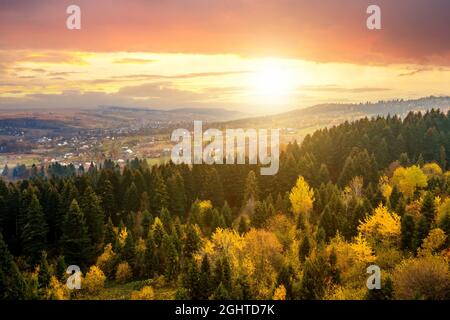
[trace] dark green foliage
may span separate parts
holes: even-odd
[[[40,259],[39,270],[38,280],[40,288],[44,288],[47,287],[50,281],[51,275],[49,268],[49,265],[47,259],[47,253],[44,251],[42,251],[41,260]]]
[[[42,251],[46,249],[48,226],[44,216],[42,208],[36,195],[33,195],[31,202],[27,210],[27,222],[24,227],[22,235],[23,249],[25,254],[34,262],[38,261]]]
[[[102,244],[104,236],[104,219],[105,221],[104,213],[101,206],[101,202],[90,186],[85,191],[81,203],[81,209],[83,213],[86,220],[86,224],[88,228],[88,232],[94,246],[95,245]]]
[[[408,214],[406,214],[402,217],[401,222],[401,246],[403,250],[411,250],[415,247],[414,246],[415,224],[412,216]]]
[[[390,277],[385,277],[387,278],[383,280],[381,284],[381,288],[377,289],[367,290],[366,299],[369,300],[393,300],[394,296],[394,291],[393,282]]]
[[[10,254],[1,234],[0,232],[0,300],[13,300],[26,299],[27,285],[22,275],[16,265],[11,254]]]
[[[66,262],[70,265],[75,265],[86,266],[92,257],[92,249],[85,218],[81,210],[78,205],[78,202],[74,199],[71,204],[63,225],[63,236],[61,241],[63,252]]]
[[[299,258],[301,263],[305,262],[306,258],[309,256],[311,249],[311,245],[310,240],[307,234],[305,233],[302,240],[301,244],[299,248]]]
[[[313,260],[307,259],[304,265],[303,275],[301,283],[300,295],[301,299],[310,300],[319,300],[324,298],[328,277],[328,267],[324,257],[320,255]]]

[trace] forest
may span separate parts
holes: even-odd
[[[14,181],[0,180],[0,299],[195,299],[272,299],[277,300],[450,299],[450,165],[450,113],[431,110],[424,113],[412,112],[403,118],[396,116],[366,118],[319,130],[305,137],[301,143],[290,143],[281,148],[279,172],[273,176],[260,175],[258,165],[176,165],[170,162],[152,166],[142,159],[130,160],[123,169],[109,159],[100,165],[78,170],[71,166],[52,165],[46,168],[29,167],[25,179]],[[78,265],[82,272],[81,290],[71,290],[66,286],[68,265]],[[374,264],[381,268],[381,289],[369,290],[366,285],[368,266]]]

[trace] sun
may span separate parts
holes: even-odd
[[[280,100],[285,100],[293,94],[296,84],[292,71],[287,65],[275,60],[266,60],[259,64],[251,75],[250,80],[250,85],[251,95],[256,97],[259,100],[272,103],[276,101],[283,102]]]

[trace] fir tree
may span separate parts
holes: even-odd
[[[414,241],[415,225],[414,220],[412,216],[408,214],[405,214],[401,219],[401,248],[404,250],[412,250],[414,246]]]
[[[41,255],[41,251],[45,250],[47,240],[48,226],[44,216],[42,208],[36,195],[33,195],[31,202],[27,210],[27,222],[24,227],[22,236],[23,246],[24,253],[34,262],[38,261],[38,260]]]
[[[74,199],[71,204],[67,213],[63,226],[63,234],[61,242],[64,256],[67,262],[71,265],[85,266],[90,260],[92,256],[92,249],[85,218],[81,210],[78,205],[78,202]]]
[[[28,298],[26,296],[28,289],[27,284],[14,261],[12,256],[9,251],[4,241],[1,232],[0,235],[0,300],[20,300]]]
[[[96,195],[91,187],[88,187],[85,191],[81,203],[81,209],[85,218],[92,244],[98,247],[102,247],[102,243],[104,236],[104,213],[102,209],[100,199]]]

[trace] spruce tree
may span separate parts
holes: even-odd
[[[85,191],[82,200],[81,205],[81,209],[86,220],[86,224],[88,228],[88,232],[94,246],[101,248],[104,236],[104,213],[101,206],[101,202],[98,196],[94,193],[93,189],[89,186]]]
[[[64,256],[67,263],[70,265],[86,266],[92,257],[92,249],[85,218],[79,206],[77,201],[73,199],[66,216],[63,226],[63,234],[61,242]]]
[[[124,198],[124,208],[127,212],[131,211],[135,212],[139,210],[140,202],[140,196],[138,192],[137,188],[133,181],[133,183],[127,189]]]
[[[1,233],[0,234],[0,300],[17,300],[26,299],[27,289],[27,284],[14,261],[12,256],[8,249]]]
[[[177,172],[168,179],[167,184],[168,193],[170,201],[169,204],[169,209],[171,213],[177,216],[185,218],[186,202],[186,197],[185,190],[184,181],[181,175]]]
[[[209,260],[207,255],[205,254],[203,257],[201,264],[200,270],[199,281],[199,289],[200,299],[207,300],[211,294],[212,289],[211,282],[211,270]]]
[[[39,266],[39,273],[38,277],[39,287],[42,288],[46,288],[50,282],[51,275],[48,262],[47,259],[47,255],[46,251],[42,251],[41,258]]]
[[[299,258],[301,263],[304,263],[306,259],[309,255],[311,250],[311,245],[310,240],[307,234],[305,232],[303,239],[299,248]]]
[[[414,241],[415,225],[413,217],[409,214],[405,214],[401,219],[401,248],[404,250],[412,250],[414,247]]]
[[[33,195],[31,202],[27,210],[27,222],[24,227],[22,235],[23,251],[26,256],[30,258],[32,262],[37,262],[41,256],[41,252],[46,249],[48,226],[44,216],[42,208],[36,195]]]

